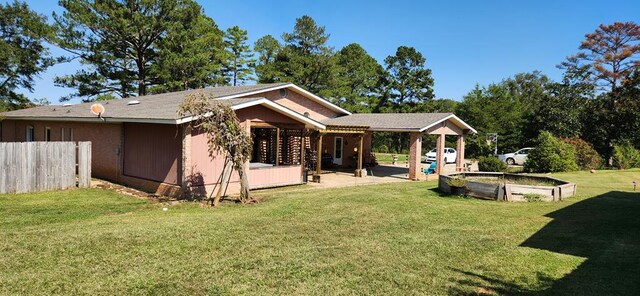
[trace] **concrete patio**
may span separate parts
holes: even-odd
[[[356,186],[409,181],[409,167],[408,163],[397,163],[396,165],[390,164],[381,164],[367,170],[369,175],[365,177],[355,177],[352,169],[325,171],[323,170],[320,183],[314,182],[308,182],[307,185],[317,188],[328,188],[339,187]],[[452,173],[456,172],[456,163],[452,164],[446,164],[443,168],[443,173]],[[467,162],[472,163],[471,170],[477,172],[477,162],[471,161]],[[430,165],[427,163],[422,163],[420,167],[424,168]],[[426,176],[422,176],[421,180],[426,180]]]

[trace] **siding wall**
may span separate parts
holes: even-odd
[[[236,113],[241,122],[244,122],[245,120],[249,120],[253,122],[262,122],[276,124],[299,125],[302,129],[305,125],[302,125],[297,121],[291,118],[270,109],[266,107],[258,105],[236,111]]]
[[[253,97],[264,97],[286,107],[302,114],[308,111],[311,118],[317,121],[321,121],[328,118],[338,117],[339,114],[316,102],[290,89],[289,89],[286,98],[281,98],[279,90],[267,92],[250,96]]]
[[[26,130],[27,126],[34,126],[34,141],[44,141],[45,131],[46,126],[51,128],[51,141],[61,141],[62,134],[61,129],[73,129],[73,141],[88,141],[92,142],[92,176],[112,181],[117,181],[119,165],[119,157],[121,138],[122,125],[118,123],[90,123],[47,121],[7,120],[2,120],[2,142],[24,142],[26,139]]]
[[[177,185],[181,184],[182,158],[182,131],[175,125],[137,123],[124,123],[124,151],[123,155],[124,159],[124,175],[134,177]]]
[[[190,143],[191,147],[191,176],[186,176],[194,186],[205,186],[205,191],[209,194],[209,192],[218,181],[223,169],[224,161],[224,155],[218,155],[212,160],[209,156],[207,149],[207,136],[200,131],[192,131]],[[281,166],[269,168],[250,169],[248,174],[249,182],[252,188],[258,188],[296,184],[301,183],[302,177],[302,170],[300,165],[294,166]],[[262,122],[271,124],[276,126],[284,124],[288,126],[297,125],[301,130],[305,126],[290,118],[264,107],[260,106],[254,106],[237,111],[238,118],[244,125],[247,120],[251,122]],[[235,193],[239,190],[239,177],[237,173],[233,172],[228,192]]]
[[[282,186],[302,183],[302,167],[299,165],[292,165],[288,166],[280,166],[268,168],[261,168],[249,170],[248,178],[251,188],[260,188]]]
[[[328,153],[334,156],[334,149],[335,137],[343,137],[343,156],[342,167],[357,167],[357,164],[355,160],[354,155],[359,154],[356,152],[354,152],[354,148],[359,147],[359,135],[352,135],[348,134],[344,135],[336,135],[330,134],[323,137],[322,150],[321,148],[322,153]],[[369,132],[365,134],[363,145],[363,156],[364,160],[366,160],[371,151],[372,135],[373,133]],[[313,139],[311,140],[317,143],[317,139]]]

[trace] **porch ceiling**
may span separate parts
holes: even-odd
[[[438,124],[448,120],[463,131],[468,132],[476,133],[476,130],[474,129],[452,113],[362,113],[360,114],[355,114],[324,120],[322,123],[328,126],[338,126],[368,127],[368,131],[406,132],[424,132]]]

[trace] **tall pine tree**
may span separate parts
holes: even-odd
[[[277,70],[275,63],[277,57],[283,46],[276,38],[271,35],[265,35],[256,41],[254,45],[254,52],[256,52],[258,56],[257,62],[255,64],[255,71],[259,83],[276,83],[281,75]]]
[[[433,87],[434,81],[431,75],[431,70],[425,67],[425,59],[422,54],[412,47],[400,46],[394,55],[385,58],[386,71],[389,73],[386,76],[385,88],[379,110],[385,112],[424,112],[428,107],[428,102],[434,98]]]
[[[241,84],[250,78],[253,73],[255,59],[253,58],[253,54],[247,42],[248,38],[247,31],[242,29],[237,25],[226,30],[224,41],[228,52],[228,60],[225,67],[226,72],[232,85],[236,85]]]
[[[266,56],[262,53],[270,53],[278,51],[273,62],[261,61],[258,70],[258,80],[262,82],[272,81],[291,82],[303,87],[314,93],[323,95],[333,87],[335,67],[333,58],[333,49],[326,44],[330,36],[325,31],[325,27],[317,25],[311,17],[305,15],[297,19],[293,32],[281,34],[284,44],[283,49],[278,49],[278,45],[269,37],[259,40],[264,47],[256,49],[258,51],[263,50],[260,55],[263,60]]]
[[[55,78],[58,85],[78,89],[74,96],[94,98],[105,95],[115,95],[121,97],[147,94],[150,89],[162,92],[162,88],[175,89],[209,84],[209,76],[216,73],[198,73],[203,70],[201,61],[215,63],[215,57],[208,56],[216,49],[217,41],[209,42],[205,40],[217,40],[222,37],[212,20],[203,19],[201,6],[191,0],[105,0],[101,1],[81,0],[61,0],[60,5],[64,8],[63,15],[54,14],[57,30],[57,44],[86,66],[74,74]],[[169,59],[165,65],[157,66],[160,57]],[[171,72],[172,67],[180,65],[175,73]],[[152,89],[159,84],[164,85],[159,89]],[[205,67],[206,71],[215,70],[215,64],[211,69]],[[200,62],[197,57],[204,57]]]

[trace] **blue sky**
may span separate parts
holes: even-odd
[[[432,70],[435,83],[434,89],[437,98],[449,98],[459,100],[477,84],[484,85],[504,79],[517,73],[539,70],[556,80],[561,79],[562,72],[555,67],[567,56],[575,53],[585,34],[594,31],[599,24],[620,21],[640,22],[640,1],[505,1],[346,1],[294,0],[279,1],[241,0],[200,0],[205,12],[223,29],[236,25],[248,30],[251,43],[267,33],[277,37],[292,30],[296,18],[306,14],[312,17],[330,33],[329,45],[337,50],[350,43],[359,43],[375,58],[381,63],[386,56],[393,54],[399,45],[413,46],[426,57],[426,66]],[[71,90],[55,87],[52,81],[54,76],[74,73],[78,64],[64,64],[53,67],[38,79],[34,93],[26,94],[31,98],[46,98],[55,104],[61,96],[68,94]],[[56,1],[27,1],[34,10],[49,15],[53,9],[59,12]],[[53,53],[62,53],[54,49]]]

